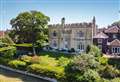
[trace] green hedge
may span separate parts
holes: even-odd
[[[0,48],[0,52],[6,51],[12,49],[16,49],[16,48],[12,46],[7,46],[9,47],[4,47]]]
[[[13,61],[9,61],[8,65],[14,68],[21,69],[25,69],[26,65],[26,63],[22,61],[18,60],[11,60]]]
[[[66,77],[63,75],[65,75],[64,68],[59,66],[59,67],[52,66],[44,65],[37,64],[34,64],[30,65],[27,69],[31,72],[45,75],[52,77],[56,77],[58,79]]]

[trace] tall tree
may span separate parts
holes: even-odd
[[[40,12],[36,11],[29,11],[31,12],[26,12],[20,13],[17,17],[12,19],[10,22],[10,23],[12,26],[12,34],[10,35],[13,35],[17,42],[18,43],[32,43],[33,52],[34,56],[36,54],[35,49],[35,44],[38,40],[41,44],[40,45],[44,44],[42,43],[47,41],[47,37],[48,35],[46,33],[48,21],[50,20],[49,17]]]
[[[118,25],[116,26],[120,27],[120,20],[119,20],[115,22],[111,25]]]

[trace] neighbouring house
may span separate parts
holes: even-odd
[[[110,26],[106,29],[105,29],[99,33],[97,34],[93,37],[94,39],[93,40],[94,44],[98,46],[102,51],[103,53],[111,55],[120,55],[120,27],[118,26]]]
[[[54,49],[65,50],[69,50],[74,49],[75,51],[82,52],[86,51],[87,46],[93,44],[93,36],[97,35],[96,34],[96,29],[97,29],[95,17],[94,16],[92,21],[88,23],[84,22],[83,23],[79,23],[65,24],[65,18],[62,18],[61,23],[62,24],[56,24],[47,26],[49,27],[49,46]]]
[[[4,31],[0,31],[0,38],[4,38],[5,34],[5,32]]]

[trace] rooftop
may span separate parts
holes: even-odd
[[[99,33],[92,38],[108,38],[108,36],[102,32]]]

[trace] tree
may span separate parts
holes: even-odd
[[[114,26],[115,25],[120,27],[120,20],[115,22],[112,24]]]
[[[11,35],[13,35],[13,38],[17,39],[17,43],[27,43],[25,42],[30,43],[32,43],[33,52],[34,56],[36,54],[35,47],[36,42],[39,41],[41,45],[45,42],[46,42],[48,38],[46,32],[47,34],[46,30],[47,32],[47,25],[49,20],[50,20],[48,16],[46,16],[42,13],[37,11],[29,11],[31,12],[26,12],[20,13],[17,17],[12,19],[10,22],[10,23],[12,26],[12,31]]]

